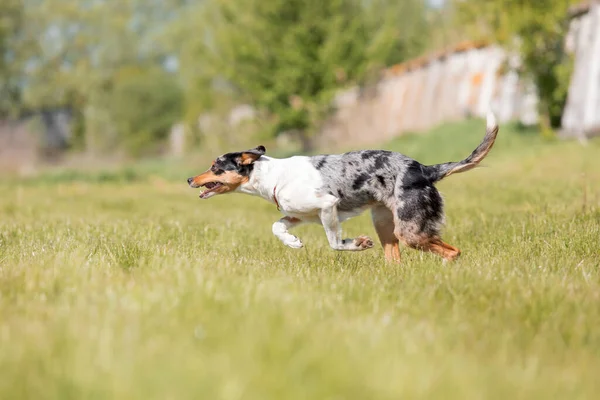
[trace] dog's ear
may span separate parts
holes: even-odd
[[[247,165],[251,164],[259,158],[266,153],[266,148],[262,145],[260,145],[256,147],[256,148],[245,151],[241,153],[240,159],[239,163],[242,165]]]

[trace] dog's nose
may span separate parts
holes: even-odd
[[[188,177],[187,181],[189,185],[191,185],[193,181],[193,177],[189,178]]]

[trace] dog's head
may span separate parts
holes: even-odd
[[[241,152],[228,153],[221,156],[214,160],[210,168],[205,172],[187,180],[188,184],[193,188],[205,187],[207,189],[200,194],[200,198],[207,199],[216,195],[231,192],[238,188],[239,186],[248,181],[250,174],[254,168],[253,163],[266,153],[266,149],[264,146],[260,145],[255,148]]]

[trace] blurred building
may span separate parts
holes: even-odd
[[[385,71],[381,80],[371,88],[354,88],[341,92],[334,100],[335,113],[326,123],[320,136],[321,144],[327,146],[344,141],[350,141],[354,144],[380,143],[404,132],[416,132],[428,130],[439,124],[474,117],[484,117],[490,107],[494,110],[500,121],[518,120],[527,125],[537,123],[537,99],[534,87],[520,78],[516,71],[519,66],[519,57],[508,53],[500,47],[483,42],[464,42],[446,50],[427,55],[392,67]]]
[[[567,103],[562,118],[563,135],[567,137],[576,137],[583,138],[595,135],[600,135],[600,1],[589,1],[571,9],[571,22],[569,32],[566,39],[566,48],[574,57],[574,69],[569,88]]]

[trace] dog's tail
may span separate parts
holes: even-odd
[[[493,113],[490,110],[487,115],[486,128],[486,133],[483,140],[475,150],[466,158],[459,162],[452,162],[427,166],[425,166],[426,172],[432,183],[439,181],[452,174],[465,172],[474,168],[484,159],[494,145],[499,129],[496,119]]]

